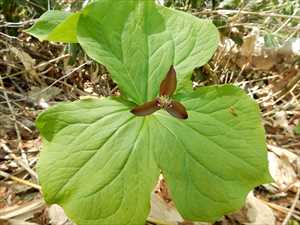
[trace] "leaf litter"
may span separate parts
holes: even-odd
[[[83,55],[78,55],[74,64],[69,66],[70,54],[65,55],[64,45],[44,42],[41,43],[21,32],[23,28],[18,30],[16,38],[8,33],[8,27],[0,27],[1,32],[8,36],[0,36],[1,53],[0,60],[0,68],[2,84],[0,88],[0,205],[0,224],[20,224],[24,225],[45,224],[73,224],[67,218],[59,206],[46,206],[42,199],[38,184],[32,172],[35,168],[41,143],[34,125],[34,121],[39,112],[48,106],[64,100],[74,100],[84,95],[102,96],[113,95],[119,95],[118,89],[103,66],[92,63],[79,67],[87,61]],[[232,83],[242,88],[260,104],[266,133],[270,172],[274,180],[272,184],[265,184],[253,190],[248,196],[244,208],[233,214],[225,216],[214,224],[251,224],[255,225],[296,224],[300,221],[299,183],[300,157],[300,136],[297,130],[300,125],[300,98],[299,39],[290,31],[284,31],[292,39],[279,47],[268,47],[263,39],[265,31],[256,24],[240,26],[238,22],[248,19],[248,15],[243,13],[236,13],[227,17],[234,19],[230,26],[231,35],[240,36],[243,41],[241,45],[237,44],[230,35],[225,35],[216,54],[209,64],[194,71],[194,87],[219,83]],[[149,216],[148,224],[206,224],[197,222],[186,221],[178,214],[162,176],[155,190],[152,194],[152,210]],[[56,81],[54,86],[42,95],[41,90],[49,86]],[[284,25],[287,19],[282,18],[276,20],[279,25]],[[61,75],[67,74],[72,71],[70,75],[57,82]],[[285,25],[282,29],[288,30],[289,26]],[[223,17],[222,12],[216,16]],[[273,19],[272,14],[268,18]]]

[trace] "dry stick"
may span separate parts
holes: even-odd
[[[294,13],[291,15],[289,17],[277,30],[272,33],[275,34],[276,34],[280,31],[286,26],[287,26],[289,22],[293,19],[293,15],[294,16],[298,13],[298,9],[295,9]]]
[[[70,56],[69,54],[65,54],[63,55],[53,59],[46,62],[41,63],[38,65],[33,67],[32,69],[35,70],[39,68],[47,65],[59,60]],[[8,78],[9,78],[25,73],[30,71],[28,70],[24,70],[17,72],[13,74],[4,76],[3,79]]]
[[[20,149],[21,139],[20,131],[19,131],[16,118],[15,112],[14,112],[11,104],[10,103],[7,92],[6,91],[2,78],[0,76],[0,84],[3,88],[3,92],[6,102],[11,113],[14,121],[14,124],[18,140],[18,150]]]
[[[62,80],[73,74],[75,72],[80,69],[86,65],[90,64],[91,62],[89,61],[87,62],[86,62],[75,68],[70,72],[56,80],[51,84],[47,87],[40,91],[39,94],[40,94],[46,91],[57,83],[58,83]]]
[[[257,102],[259,103],[263,103],[272,99],[273,98],[278,97],[278,99],[272,104],[275,104],[282,100],[284,98],[292,91],[296,88],[297,85],[300,80],[300,72],[298,72],[298,74],[290,80],[284,89],[285,90],[281,90],[275,93],[272,96],[268,97],[267,97],[263,100]],[[272,110],[271,112],[268,112],[267,115],[271,114]]]
[[[246,64],[244,64],[242,68],[236,78],[234,82],[235,84],[237,82],[242,75],[244,71],[250,64],[248,61]],[[246,84],[245,82],[244,84]]]
[[[261,78],[250,80],[239,82],[237,82],[238,85],[251,83],[256,82],[262,81],[264,80],[268,80],[274,78],[280,77],[280,75],[272,75],[270,76],[269,76]],[[241,71],[243,72],[244,68],[245,65],[243,66]],[[236,83],[237,79],[236,78],[234,83]],[[240,76],[239,74],[238,76]]]
[[[38,190],[41,190],[41,187],[39,185],[35,184],[23,179],[17,177],[9,174],[5,172],[0,170],[0,176],[1,176],[7,179],[11,179],[12,180],[23,184],[34,188]]]
[[[300,80],[300,70],[297,75],[292,78],[285,87],[284,90],[280,91],[278,98],[275,102],[274,104],[278,103],[281,100],[287,96],[290,92],[294,90]]]
[[[0,86],[4,87],[3,88],[3,93],[7,104],[10,111],[11,112],[14,123],[14,126],[16,131],[18,142],[17,150],[19,150],[21,154],[22,162],[22,166],[29,172],[30,170],[30,175],[31,173],[33,179],[37,182],[37,176],[28,164],[27,157],[21,146],[22,141],[20,132],[18,126],[17,122],[16,115],[9,100],[8,95],[5,88],[2,78],[0,76]],[[21,160],[16,160],[17,162]],[[20,165],[20,162],[19,163]]]
[[[18,38],[13,36],[11,36],[6,34],[2,32],[0,32],[0,35],[12,40],[17,40],[21,42],[23,41]]]
[[[12,152],[6,144],[2,143],[0,145],[4,150],[6,152],[15,160],[17,164],[18,164],[22,167],[30,174],[33,179],[34,179],[35,183],[37,183],[38,179],[38,177],[35,171],[30,168],[30,166],[21,159],[18,157],[13,153]]]
[[[293,203],[287,215],[282,223],[282,225],[287,225],[292,215],[294,210],[295,210],[296,205],[299,199],[300,193],[300,189],[299,186]]]
[[[290,18],[300,20],[300,16],[296,16],[296,15],[291,17],[291,15],[286,15],[274,13],[261,12],[257,12],[238,10],[205,10],[201,12],[193,13],[193,15],[199,16],[197,15],[215,14],[219,14],[223,15],[234,14],[251,15],[266,17],[271,17],[286,18]]]
[[[165,222],[157,220],[152,218],[148,218],[146,221],[152,224],[161,225],[172,225]]]
[[[54,62],[59,60],[70,56],[70,54],[65,54],[63,55],[62,55],[58,57],[53,59],[46,62],[41,63],[38,65],[34,67],[33,68],[33,69],[37,69],[37,68],[45,66],[52,63],[53,62]]]
[[[33,133],[33,131],[28,127],[26,125],[19,121],[15,121],[18,123],[16,124],[20,124],[18,125],[22,127],[30,133]],[[20,105],[19,107],[21,107]],[[15,104],[16,104],[16,103],[15,102]],[[18,103],[18,105],[19,105],[19,104]]]
[[[31,19],[30,20],[19,22],[4,22],[4,24],[2,24],[1,23],[0,28],[3,27],[15,27],[15,28],[19,27],[23,27],[29,24],[31,24],[36,20]]]
[[[273,209],[274,209],[283,213],[287,214],[289,211],[289,209],[285,207],[278,205],[277,205],[273,203],[268,202],[261,199],[260,199],[262,202]],[[300,220],[300,216],[299,215],[300,213],[296,211],[294,211],[292,215],[295,219]]]
[[[67,87],[68,87],[76,91],[80,94],[84,96],[88,95],[87,93],[83,91],[76,87],[72,86],[72,85],[67,83],[63,81],[60,81],[58,82],[66,86]],[[43,75],[39,75],[45,79],[52,80],[52,81],[56,81],[56,79],[54,78]]]

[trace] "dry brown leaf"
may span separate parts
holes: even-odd
[[[21,61],[25,68],[33,79],[34,80],[39,82],[40,84],[40,80],[36,71],[34,68],[35,64],[35,60],[27,53],[21,49],[20,49],[13,47],[12,46],[10,50],[14,53],[16,57],[18,57],[20,61]]]
[[[256,49],[257,42],[259,31],[258,29],[253,29],[253,31],[247,35],[247,36],[243,38],[243,43],[240,49],[240,53],[242,56],[251,57],[254,53]]]

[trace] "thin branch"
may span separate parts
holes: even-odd
[[[13,27],[15,28],[28,26],[26,25],[31,24],[36,20],[30,19],[30,20],[19,22],[5,22],[5,23],[0,25],[0,29],[2,27]]]
[[[18,150],[20,149],[21,139],[21,135],[16,121],[17,121],[15,113],[11,104],[9,100],[8,95],[5,88],[2,78],[1,76],[0,78],[0,86],[3,87],[3,91],[4,97],[8,106],[9,109],[12,115],[14,122],[14,124],[18,140]]]
[[[35,70],[41,67],[43,67],[52,63],[61,60],[59,59],[63,59],[70,56],[69,54],[66,54],[62,55],[58,57],[53,59],[46,62],[41,63],[36,66],[35,66],[31,69]],[[5,77],[4,73],[2,76],[4,77],[2,79],[10,78],[24,73],[29,72],[29,70],[23,70],[18,72],[17,72],[13,74],[7,75]]]
[[[36,173],[33,169],[31,169],[29,165],[20,158],[18,157],[13,153],[12,152],[6,144],[2,143],[0,143],[0,145],[4,150],[7,153],[14,159],[14,161],[27,171],[31,176],[35,183],[36,182],[37,184],[38,178],[38,177]]]
[[[46,91],[57,83],[58,83],[62,80],[73,74],[75,72],[80,69],[86,65],[90,64],[91,62],[89,61],[87,62],[86,62],[75,68],[70,72],[61,77],[55,81],[45,88],[38,93],[40,94]]]
[[[25,180],[9,174],[5,172],[0,170],[0,176],[1,176],[7,179],[11,179],[12,180],[20,183],[31,187],[36,189],[40,191],[41,190],[41,186],[30,182],[30,181]]]
[[[299,186],[293,203],[287,215],[282,223],[282,225],[287,225],[291,217],[292,216],[295,209],[297,203],[299,199],[300,193],[300,189]]]
[[[216,14],[224,15],[237,14],[248,15],[252,15],[264,17],[269,17],[286,18],[290,18],[298,20],[300,20],[300,16],[293,15],[295,16],[280,14],[269,12],[257,12],[238,10],[204,10],[204,11],[193,13],[193,15],[200,16],[198,15]]]
[[[295,10],[294,12],[292,16],[291,14],[288,19],[275,31],[274,30],[273,34],[276,34],[280,31],[286,26],[288,25],[288,24],[298,12],[300,10],[296,9]]]

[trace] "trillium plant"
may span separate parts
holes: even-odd
[[[42,137],[43,145],[38,164],[38,172],[44,197],[48,204],[56,203],[62,206],[69,217],[78,225],[107,225],[144,224],[150,210],[150,194],[156,185],[159,175],[163,174],[169,188],[172,199],[183,218],[193,221],[213,221],[225,214],[237,210],[243,206],[247,193],[256,186],[270,181],[267,165],[267,156],[263,129],[257,104],[240,89],[232,85],[207,86],[193,90],[190,79],[193,69],[207,63],[216,50],[219,39],[217,28],[209,21],[196,18],[189,14],[156,5],[153,0],[97,0],[86,6],[82,11],[74,13],[59,11],[47,11],[27,32],[40,39],[68,43],[79,43],[88,56],[105,66],[120,89],[121,96],[98,99],[88,99],[57,104],[41,114],[36,123]]]

